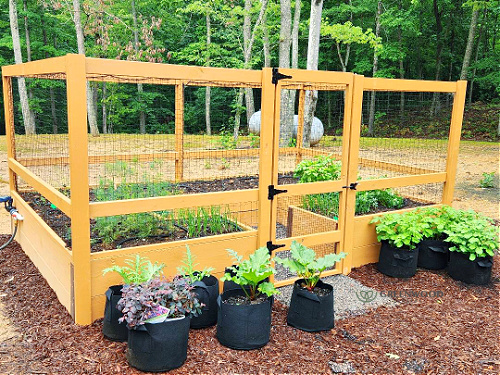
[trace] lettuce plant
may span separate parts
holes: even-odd
[[[198,264],[194,264],[194,257],[192,254],[188,245],[186,245],[186,255],[182,261],[183,266],[177,268],[178,274],[188,277],[191,281],[193,283],[197,281],[201,281],[204,277],[209,276],[214,269],[210,267],[211,268],[205,268],[202,270],[198,270],[195,268]]]
[[[192,291],[193,288],[189,279],[181,277],[177,277],[171,282],[163,278],[157,277],[143,283],[125,285],[122,290],[122,297],[118,302],[117,307],[124,315],[118,320],[121,322],[126,321],[129,328],[133,328],[142,325],[149,319],[158,315],[159,312],[166,313],[168,318],[198,316],[201,312],[202,306]]]
[[[270,296],[278,293],[273,284],[264,280],[276,272],[272,266],[269,251],[266,247],[261,247],[249,256],[249,260],[243,260],[243,257],[239,255],[234,250],[226,249],[236,262],[235,266],[227,267],[232,271],[234,275],[226,272],[220,281],[232,281],[239,285],[250,300],[254,300],[262,294]]]
[[[320,279],[321,273],[328,268],[333,266],[348,254],[342,252],[338,254],[328,254],[320,258],[316,258],[316,254],[314,250],[294,240],[291,245],[291,259],[286,258],[284,259],[275,257],[275,261],[287,268],[292,272],[296,272],[299,277],[304,279],[306,288],[311,291],[313,290]]]
[[[122,266],[114,265],[103,270],[103,275],[109,272],[117,272],[123,279],[123,284],[138,284],[147,282],[153,278],[161,275],[165,264],[155,262],[154,264],[148,259],[137,254],[135,259],[126,259],[125,262],[128,266]]]

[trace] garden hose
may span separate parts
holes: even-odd
[[[0,250],[2,250],[11,244],[17,233],[19,220],[20,221],[24,220],[23,216],[19,213],[17,209],[12,205],[13,201],[13,199],[9,196],[2,196],[4,197],[0,197],[0,203],[4,202],[5,208],[8,211],[11,216],[11,220],[14,220],[14,228],[13,232],[11,236],[7,242],[0,246]]]

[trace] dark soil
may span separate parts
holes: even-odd
[[[245,296],[232,296],[225,299],[221,302],[233,305],[255,305],[260,304],[264,302],[268,299],[266,296],[261,295],[252,300]]]
[[[190,331],[187,362],[180,368],[168,373],[175,374],[272,373],[331,374],[330,367],[337,369],[352,369],[357,373],[388,374],[500,374],[499,342],[499,315],[500,260],[497,256],[493,272],[493,282],[486,287],[471,286],[450,279],[444,271],[418,271],[417,275],[407,280],[393,279],[378,273],[372,264],[352,271],[351,276],[366,285],[381,291],[401,290],[443,291],[443,298],[400,297],[398,307],[381,307],[367,314],[338,321],[334,330],[318,333],[308,333],[286,326],[287,308],[276,300],[273,305],[271,339],[268,345],[258,350],[246,351],[231,350],[219,344],[215,337],[215,327]],[[0,259],[0,291],[6,314],[20,334],[19,338],[0,343],[0,373],[25,374],[29,373],[44,374],[131,374],[140,372],[128,366],[125,356],[126,344],[109,341],[103,338],[101,321],[82,327],[75,325],[50,288],[17,244],[12,244],[2,252]],[[0,242],[6,241],[8,236],[0,236]]]
[[[322,297],[326,296],[331,293],[331,290],[326,288],[323,288],[316,286],[313,289],[308,291],[320,297]],[[303,285],[301,285],[301,288],[305,290],[309,290]]]

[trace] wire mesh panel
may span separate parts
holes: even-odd
[[[67,111],[66,88],[66,82],[59,76],[47,76],[47,78],[13,78],[13,92],[15,156],[17,161],[31,172],[54,188],[67,190],[69,186],[69,157]],[[18,181],[21,191],[29,186],[23,181]]]
[[[446,93],[402,92],[364,92],[359,156],[358,180],[368,180],[436,173],[445,171],[447,159],[448,136],[450,129],[453,95]],[[424,202],[433,203],[440,202],[442,195],[442,184],[431,184],[358,193],[358,199],[372,200],[381,195],[388,202],[396,202],[386,207],[382,204],[382,209],[397,209]],[[357,201],[357,212],[364,213],[373,211],[359,206]],[[405,202],[399,205],[400,198],[392,195],[399,195]]]

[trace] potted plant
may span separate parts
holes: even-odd
[[[236,261],[236,266],[229,267],[233,273],[226,272],[221,279],[223,281],[230,280],[239,285],[239,289],[228,290],[218,297],[218,302],[217,338],[222,345],[235,349],[249,350],[259,348],[267,344],[270,338],[272,297],[277,291],[272,283],[264,281],[276,271],[272,266],[269,251],[266,247],[260,247],[246,261],[234,251],[227,249]]]
[[[291,259],[274,258],[276,262],[282,265],[298,275],[300,279],[295,281],[289,309],[287,316],[287,323],[292,326],[299,329],[310,332],[329,330],[334,327],[334,300],[333,287],[320,279],[321,273],[326,269],[334,266],[339,261],[346,256],[346,253],[332,254],[328,254],[321,258],[317,258],[314,250],[294,240],[291,245]]]
[[[375,217],[370,223],[376,223],[377,240],[381,242],[381,247],[377,269],[382,273],[388,276],[400,278],[408,278],[415,275],[417,268],[418,256],[419,250],[417,246],[423,238],[423,234],[416,224],[416,218],[414,211],[402,214],[394,213],[386,214],[382,216]]]
[[[117,272],[122,278],[123,284],[115,285],[109,287],[105,294],[106,298],[102,331],[104,336],[109,339],[115,341],[127,341],[128,334],[128,330],[125,324],[120,324],[119,319],[124,315],[117,307],[118,300],[123,296],[121,292],[124,284],[136,284],[146,282],[161,274],[164,267],[164,263],[158,264],[156,261],[154,264],[149,260],[137,254],[135,259],[126,259],[125,262],[128,266],[122,266],[114,265],[103,270],[103,275],[109,272]]]
[[[493,225],[493,220],[480,215],[472,211],[458,211],[457,218],[445,231],[448,236],[446,241],[450,243],[450,259],[448,269],[448,273],[453,279],[465,282],[470,284],[483,285],[490,282],[494,253],[499,249],[499,228]]]
[[[203,306],[202,311],[198,317],[192,317],[190,325],[191,327],[196,329],[209,327],[215,325],[217,321],[217,298],[219,295],[219,282],[217,278],[209,273],[213,272],[213,268],[206,268],[202,270],[195,270],[194,258],[188,245],[186,245],[186,255],[183,261],[183,265],[177,269],[180,275],[187,277],[190,281],[194,289],[193,290],[197,298]]]
[[[187,351],[190,322],[190,317],[198,315],[201,310],[201,306],[192,290],[192,286],[189,279],[181,277],[175,277],[171,282],[163,278],[156,277],[145,283],[125,285],[122,290],[122,297],[118,303],[118,307],[123,313],[123,317],[119,319],[126,322],[129,329],[128,338],[128,348],[126,356],[130,365],[142,371],[156,372],[165,371],[179,367],[184,363],[187,357]]]
[[[418,245],[418,256],[417,267],[435,270],[442,269],[447,266],[449,257],[449,245],[445,240],[447,236],[445,230],[449,225],[456,211],[447,205],[441,207],[428,207],[416,210],[410,214],[415,216],[414,224],[422,234],[422,239]]]

